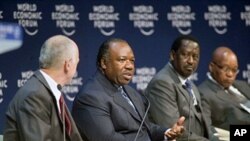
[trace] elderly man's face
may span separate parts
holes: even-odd
[[[235,80],[238,73],[238,63],[237,58],[234,54],[230,53],[225,53],[225,56],[220,59],[217,59],[210,63],[210,72],[213,78],[221,85],[225,88],[227,88],[231,85],[232,85]]]

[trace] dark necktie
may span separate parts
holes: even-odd
[[[192,89],[192,85],[190,80],[187,79],[185,83],[186,89],[189,95],[192,100],[194,106],[195,105],[196,106],[197,105],[197,101],[195,96],[194,95],[192,91],[194,91]]]
[[[192,99],[193,97],[192,90],[192,86],[190,81],[187,79],[185,83],[186,89],[188,91],[189,97],[190,95]]]
[[[131,105],[136,112],[134,105],[128,96],[123,89],[123,88],[121,85],[118,89],[118,90],[121,94],[126,100],[126,101],[129,103],[130,107]]]
[[[122,96],[133,109],[134,109],[135,113],[137,113],[137,115],[139,115],[137,111],[136,110],[135,106],[134,105],[128,96],[125,91],[124,91],[122,86],[118,87],[118,90]],[[145,141],[150,141],[150,138],[147,133],[147,140],[145,137]],[[139,129],[135,139],[133,140],[136,141],[137,136],[140,130],[141,129]]]
[[[70,135],[72,131],[71,120],[70,122],[69,114],[66,109],[66,106],[62,93],[61,96],[59,100],[59,102],[61,113],[61,119],[63,120],[63,124],[64,123],[66,128],[65,128],[68,135]]]

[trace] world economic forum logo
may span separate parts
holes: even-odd
[[[53,19],[56,23],[56,27],[61,28],[62,32],[66,35],[69,36],[73,35],[76,31],[75,29],[76,25],[76,21],[78,21],[80,20],[79,16],[79,12],[77,12],[75,11],[75,7],[74,5],[58,4],[59,5],[55,5],[55,12],[52,12],[51,15],[52,21]]]
[[[224,5],[211,5],[209,6],[208,7],[208,12],[205,12],[204,15],[204,19],[208,21],[208,25],[211,27],[213,27],[216,33],[221,34],[225,34],[227,31],[227,21],[231,20],[231,13],[229,12],[227,12],[227,7]]]
[[[41,20],[42,20],[42,12],[38,11],[38,8],[36,4],[24,3],[17,3],[17,11],[13,11],[13,19],[17,19],[18,20],[18,24],[22,26],[24,30],[28,35],[33,36],[37,34],[38,32],[38,21]]]
[[[194,13],[189,5],[174,5],[176,6],[171,6],[171,12],[167,13],[167,19],[172,22],[172,27],[178,28],[176,29],[182,34],[186,35],[191,33],[192,31],[191,26],[192,28],[192,21],[196,20],[195,15],[195,13]]]
[[[154,32],[154,25],[155,27],[154,21],[158,21],[158,13],[154,13],[154,7],[150,5],[146,6],[147,5],[141,5],[137,6],[133,6],[133,12],[131,13],[129,13],[129,20],[132,21],[135,28],[139,28],[139,30],[143,35],[148,36],[153,34]]]
[[[94,22],[93,23],[94,28],[98,28],[102,34],[106,36],[110,36],[115,33],[115,22],[118,21],[119,21],[119,13],[115,12],[115,10],[114,6],[110,5],[94,5],[93,8],[93,12],[89,13],[89,20]]]

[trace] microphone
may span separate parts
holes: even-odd
[[[61,110],[60,108],[61,112],[61,115],[64,115],[62,117],[63,131],[63,141],[66,141],[66,137],[65,128],[66,130],[65,125],[65,115],[64,117],[65,113],[65,109],[64,106],[60,106]],[[60,90],[62,90],[62,86],[59,84],[58,83],[57,87],[60,92],[62,91]],[[61,92],[61,94],[61,98],[63,96]],[[59,102],[60,104],[60,99]]]
[[[59,84],[58,83],[57,87],[60,92],[62,90],[62,86]]]
[[[134,141],[136,141],[141,130],[147,116],[150,106],[150,102],[147,98],[147,97],[142,94],[145,98],[147,101],[148,105],[145,113],[141,122],[138,130],[135,138],[134,137]]]

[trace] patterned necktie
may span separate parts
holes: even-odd
[[[192,87],[191,82],[187,79],[185,83],[186,88],[188,92],[189,96],[193,97],[192,91]]]
[[[123,88],[121,85],[118,89],[118,90],[121,94],[126,100],[129,104],[130,105],[132,106],[135,111],[136,111],[134,105],[128,96],[123,89]]]
[[[193,100],[193,105],[197,105],[197,101],[195,96],[194,95],[192,91],[192,85],[190,80],[188,78],[185,83],[186,89],[187,90],[189,95]]]
[[[71,135],[72,129],[71,120],[70,122],[69,114],[66,109],[66,107],[64,99],[62,93],[61,96],[59,100],[59,102],[61,113],[61,120],[62,118],[64,125],[65,123],[66,129],[66,131],[68,135]]]

